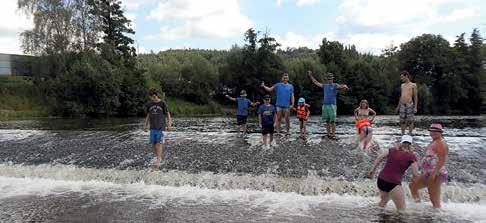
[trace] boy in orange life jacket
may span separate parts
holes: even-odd
[[[310,105],[306,104],[304,98],[299,98],[297,107],[296,111],[297,115],[298,120],[299,118],[300,127],[300,131],[301,137],[305,137],[306,133],[306,127],[308,118],[310,114],[310,113],[309,109]]]

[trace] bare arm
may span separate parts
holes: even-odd
[[[350,88],[345,84],[338,84],[338,88],[341,89],[347,90]]]
[[[260,104],[260,102],[256,101],[258,102],[253,102],[250,104],[253,108],[254,107]]]
[[[291,108],[295,109],[294,104],[295,106],[295,100],[294,93],[292,93],[291,98]]]
[[[357,107],[354,111],[355,119],[356,120],[358,120],[359,107],[358,109]]]
[[[369,177],[372,177],[374,174],[376,168],[381,161],[387,157],[388,157],[389,151],[387,148],[383,153],[378,156],[373,163],[372,167],[369,173]]]
[[[167,112],[167,114],[166,118],[167,124],[166,131],[170,131],[170,130],[172,126],[172,120],[170,112]]]
[[[310,71],[308,71],[308,75],[312,82],[317,86],[321,88],[323,87],[323,84],[316,80],[312,74],[312,72]]]
[[[262,114],[258,114],[259,127],[262,128]]]
[[[418,164],[417,162],[413,162],[411,165],[412,171],[413,176],[416,177],[420,176]]]
[[[270,92],[274,91],[275,87],[274,86],[270,87],[265,86],[264,82],[261,83],[261,87],[262,87],[266,90],[264,91]]]
[[[234,98],[226,94],[225,97],[232,101],[236,101],[236,98]]]
[[[373,109],[369,108],[369,113],[372,115],[371,119],[368,120],[373,121],[375,119],[376,115],[376,113]]]
[[[149,119],[150,113],[148,113],[145,119],[144,126],[144,131],[147,132],[148,130],[149,123]]]
[[[444,166],[448,152],[447,146],[444,142],[440,142],[442,143],[439,143],[437,149],[437,153],[438,159],[437,164],[434,170],[434,174],[437,175],[439,174],[441,168]]]
[[[418,109],[417,111],[418,105],[418,99],[417,90],[417,86],[415,83],[412,89],[414,104],[414,113],[417,113]]]

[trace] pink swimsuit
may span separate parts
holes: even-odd
[[[433,142],[429,144],[427,148],[426,155],[422,160],[421,166],[422,172],[426,179],[433,173],[437,164],[438,160],[437,150],[435,142]],[[439,176],[443,178],[444,182],[448,182],[448,174],[445,168],[445,166],[442,166],[439,172]]]

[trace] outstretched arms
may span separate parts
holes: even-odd
[[[274,86],[270,87],[265,86],[265,84],[262,80],[261,87],[263,87],[267,92],[271,92],[274,91],[275,87]]]
[[[312,74],[312,71],[308,71],[308,76],[315,85],[321,88],[323,87],[323,84],[316,80]]]
[[[236,98],[234,98],[230,96],[227,94],[226,93],[225,97],[232,101],[236,101]]]

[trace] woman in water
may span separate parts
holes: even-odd
[[[415,156],[412,151],[412,145],[413,141],[412,137],[408,135],[404,135],[401,140],[401,144],[397,148],[393,148],[384,151],[384,153],[378,156],[374,162],[372,168],[369,173],[369,177],[373,177],[377,166],[383,159],[387,158],[387,162],[378,177],[377,184],[380,195],[379,207],[385,207],[390,198],[394,203],[398,211],[405,209],[405,198],[404,191],[401,185],[401,181],[404,174],[407,169],[412,165],[412,171],[414,176],[419,176],[418,167]]]
[[[432,124],[429,131],[432,141],[428,146],[426,152],[425,157],[423,158],[421,163],[422,175],[414,179],[409,185],[410,190],[415,201],[420,203],[420,197],[419,190],[423,188],[427,187],[431,202],[434,208],[441,208],[440,200],[441,186],[443,182],[447,182],[448,176],[445,165],[448,155],[448,146],[442,135],[443,131],[441,124]]]
[[[372,138],[372,129],[371,124],[373,121],[376,115],[376,113],[373,109],[369,108],[368,101],[366,100],[362,100],[359,107],[355,109],[354,114],[355,114],[356,124],[356,128],[358,129],[358,133],[360,138],[360,141],[363,145],[363,149],[366,149],[367,145],[371,142]],[[370,119],[370,114],[372,115]]]

